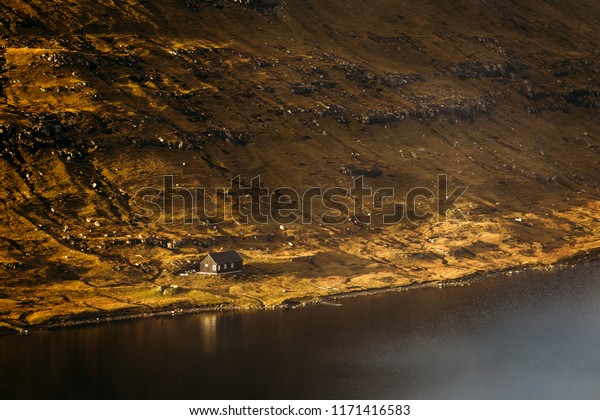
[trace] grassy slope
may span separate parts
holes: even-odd
[[[1,6],[0,33],[2,143],[0,205],[0,323],[22,326],[59,321],[75,314],[94,318],[121,311],[145,311],[207,305],[269,306],[290,299],[451,278],[527,264],[549,264],[599,246],[599,158],[600,6],[574,1],[477,2],[427,2],[289,1],[267,9],[199,1],[47,2],[26,0]],[[146,224],[134,221],[133,195],[140,187],[161,185],[163,175],[172,174],[180,187],[225,187],[236,174],[248,181],[259,174],[266,187],[290,186],[302,191],[314,186],[350,186],[352,179],[339,168],[382,169],[381,176],[366,179],[369,186],[407,191],[416,186],[432,187],[438,173],[449,174],[450,186],[469,185],[469,190],[459,203],[469,222],[453,220],[387,227],[361,226],[348,221],[336,226],[292,224],[280,231],[279,225]],[[179,275],[207,250],[238,248],[250,265],[245,276],[225,279]],[[155,290],[161,284],[180,284],[185,293],[165,297]],[[236,144],[247,135],[252,139],[245,145]]]

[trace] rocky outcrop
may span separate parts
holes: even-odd
[[[198,132],[179,132],[167,139],[160,136],[153,138],[132,138],[131,141],[138,146],[151,146],[164,147],[169,149],[192,150],[201,150],[208,142],[221,142],[230,143],[239,146],[244,146],[248,144],[254,136],[252,132],[248,131],[238,131],[222,129],[214,129]]]
[[[158,287],[158,292],[162,294],[162,295],[169,296],[175,295],[183,292],[182,288],[181,288],[177,285],[163,285]]]
[[[347,165],[349,166],[344,166],[340,168],[340,172],[345,175],[353,177],[358,177],[362,176],[370,178],[376,178],[384,172],[376,165],[371,168],[362,168],[351,165]]]
[[[86,135],[111,132],[102,118],[93,115],[67,112],[59,113],[42,113],[36,114],[22,113],[14,118],[20,117],[21,121],[16,123],[7,123],[0,125],[0,137],[1,143],[0,156],[15,158],[22,151],[33,153],[42,149],[52,149],[58,156],[62,156],[69,160],[80,157],[98,147],[93,139],[87,140]]]
[[[319,91],[324,88],[331,88],[331,89],[336,87],[336,83],[329,79],[325,78],[323,79],[310,82],[306,82],[294,83],[291,87],[291,91],[296,94],[303,95],[308,95],[314,92]]]
[[[360,65],[340,58],[332,54],[325,54],[325,56],[334,62],[334,68],[344,73],[346,78],[366,87],[374,87],[379,84],[392,88],[401,87],[420,81],[424,81],[423,76],[418,74],[385,73],[383,74],[375,73]]]
[[[398,111],[391,109],[379,110],[370,110],[362,114],[355,115],[355,119],[361,123],[367,125],[383,125],[400,121],[407,117],[408,113],[403,111]]]
[[[38,60],[45,61],[55,68],[76,67],[84,67],[92,69],[110,65],[117,65],[129,68],[134,68],[139,61],[139,58],[132,54],[123,55],[103,54],[99,52],[91,53],[86,53],[71,51],[62,51],[58,52],[43,53],[38,56]]]
[[[272,9],[280,4],[280,1],[276,0],[218,0],[214,1],[204,0],[184,0],[186,6],[193,9],[198,7],[201,3],[209,3],[217,7],[222,7],[230,4],[235,5],[239,5],[250,8],[260,11],[263,11]]]
[[[370,110],[364,113],[355,115],[355,120],[366,125],[384,125],[401,121],[407,118],[415,119],[422,122],[426,122],[441,118],[449,122],[455,123],[460,121],[469,122],[473,122],[477,115],[489,112],[495,103],[495,98],[489,94],[481,98],[459,98],[442,101],[441,103],[425,100],[414,100],[414,107],[403,111],[399,111],[391,108],[380,110]]]
[[[0,101],[2,101],[4,97],[4,87],[7,81],[7,79],[5,75],[6,69],[5,49],[4,47],[0,47]]]
[[[512,78],[527,69],[526,65],[513,60],[513,61],[495,63],[491,62],[481,62],[477,61],[454,63],[448,66],[449,71],[453,76],[462,80],[472,78],[481,78],[485,77],[496,78]]]

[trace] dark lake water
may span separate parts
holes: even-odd
[[[308,399],[481,399],[600,399],[600,261],[551,272],[529,271],[514,276],[497,276],[463,287],[419,289],[343,300],[343,307],[321,306],[287,310],[192,315],[119,322],[0,338],[0,396],[5,399],[27,398],[40,399]]]

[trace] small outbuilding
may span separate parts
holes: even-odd
[[[243,260],[239,254],[235,251],[231,250],[232,251],[216,252],[212,252],[200,261],[200,272],[206,274],[221,274],[238,273],[243,271]]]

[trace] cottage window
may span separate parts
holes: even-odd
[[[208,268],[209,266],[209,264],[207,263],[205,263],[205,267]]]
[[[213,264],[213,265],[212,269],[215,270],[217,270],[217,266]]]
[[[234,268],[234,263],[231,263],[230,268]]]

